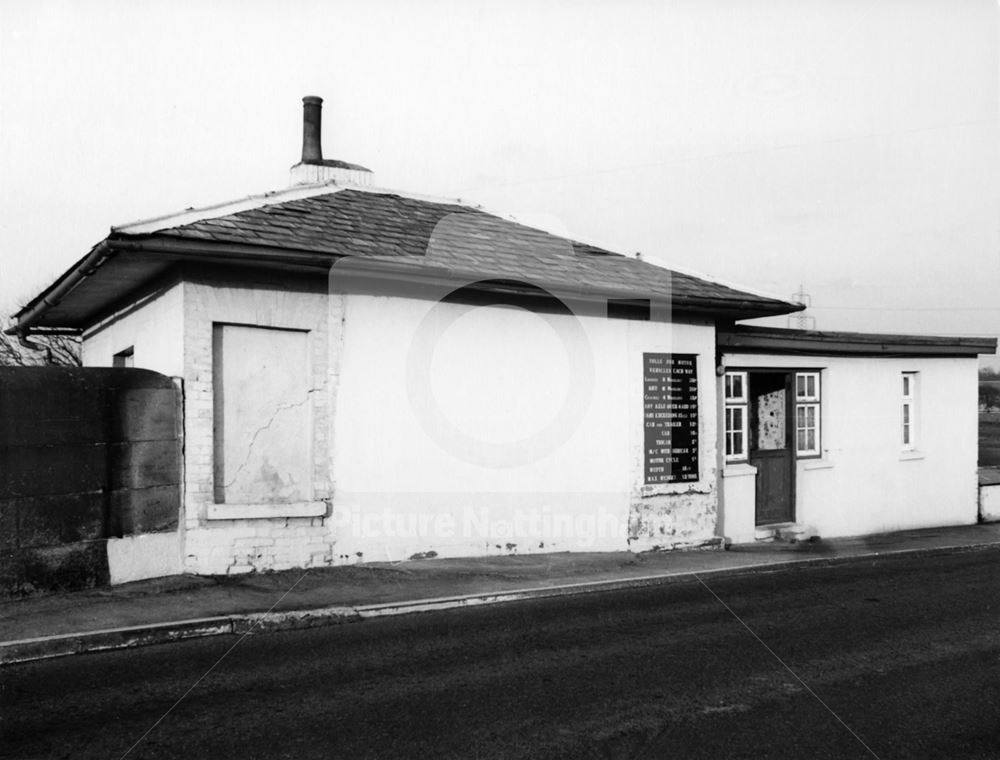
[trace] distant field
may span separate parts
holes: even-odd
[[[979,412],[979,466],[1000,466],[1000,412]]]

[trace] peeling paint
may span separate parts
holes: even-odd
[[[687,492],[636,500],[632,504],[629,521],[629,543],[639,550],[681,546],[697,545],[715,537],[716,517],[716,500],[714,491],[707,494],[689,488]]]
[[[437,557],[438,555],[436,551],[430,550],[432,551],[420,552],[411,555],[408,559],[413,560],[432,559]]]

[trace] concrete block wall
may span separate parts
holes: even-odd
[[[996,522],[1000,521],[1000,484],[979,485],[979,518],[981,522]]]
[[[86,587],[179,572],[178,530],[181,486],[181,388],[173,379],[140,369],[38,367],[0,369],[0,548],[0,596]],[[155,554],[144,550],[154,543],[159,548]],[[155,540],[138,538],[155,534]]]

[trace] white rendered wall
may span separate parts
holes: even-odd
[[[183,325],[184,315],[183,309],[184,285],[179,281],[108,321],[85,333],[82,345],[82,364],[89,367],[112,367],[113,355],[134,346],[133,367],[152,370],[168,376],[177,377],[184,373]]]
[[[541,314],[500,306],[476,307],[384,296],[346,295],[340,338],[336,404],[333,420],[333,471],[336,482],[333,515],[338,554],[373,560],[397,559],[430,552],[443,556],[571,550],[622,550],[697,544],[716,535],[716,412],[713,326]],[[650,487],[643,486],[643,352],[698,354],[701,479],[695,483]]]
[[[908,529],[976,523],[977,517],[977,359],[954,358],[778,357],[766,355],[727,354],[723,359],[728,368],[775,367],[822,370],[821,442],[823,453],[819,459],[798,459],[796,473],[796,521],[823,537],[859,535]],[[727,465],[724,472],[720,532],[736,542],[754,540],[754,496],[752,467]],[[919,372],[917,410],[919,426],[915,451],[904,451],[901,442],[901,372]]]

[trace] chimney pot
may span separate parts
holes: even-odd
[[[364,167],[343,161],[324,159],[321,144],[321,119],[323,98],[311,95],[303,97],[303,137],[301,161],[293,166],[290,171],[292,185],[334,183],[367,186],[371,184],[372,171]]]
[[[323,161],[321,141],[322,98],[318,96],[304,96],[303,101],[303,124],[302,163],[314,163]]]

